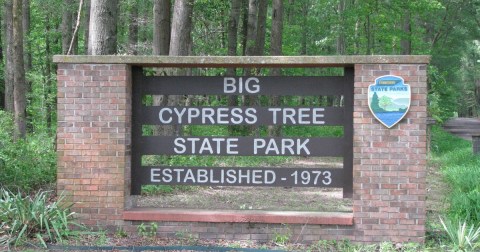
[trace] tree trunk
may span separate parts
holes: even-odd
[[[128,44],[128,54],[135,55],[138,53],[138,32],[139,28],[138,23],[138,10],[137,3],[136,5],[135,3],[131,5],[129,16],[129,23]]]
[[[9,112],[14,113],[14,64],[13,57],[14,59],[13,36],[13,19],[12,0],[6,0],[4,4],[5,40],[6,50],[5,59],[6,57],[5,64],[5,110]]]
[[[170,11],[171,7],[170,4],[170,0],[155,0],[154,5],[154,22],[153,45],[153,55],[169,55],[170,39],[171,34],[170,33],[170,29],[171,24],[170,17]]]
[[[301,46],[300,55],[307,55],[307,38],[309,26],[308,25],[308,14],[309,4],[310,0],[305,0],[302,6],[302,27]]]
[[[241,0],[232,0],[231,3],[231,8],[230,15],[228,23],[228,29],[227,36],[228,46],[227,44],[228,50],[228,56],[236,56],[237,54],[237,36],[241,4]],[[235,74],[235,68],[228,68],[227,71],[227,75],[230,76],[234,76]]]
[[[155,0],[153,9],[154,23],[153,36],[153,40],[152,47],[154,55],[168,55],[169,53],[170,42],[171,22],[171,7],[170,0]],[[164,95],[153,95],[153,106],[167,106],[168,96]],[[167,135],[168,131],[172,132],[172,126],[159,126],[154,129],[154,135]],[[161,70],[157,70],[157,73],[162,71]]]
[[[368,13],[367,18],[365,25],[365,35],[367,40],[366,55],[368,55],[372,54],[372,40],[370,18],[370,13],[369,15]]]
[[[89,31],[90,15],[91,1],[89,0],[84,0],[84,10],[83,12],[85,16],[84,21],[83,28],[84,26],[84,54],[88,54],[89,50],[88,48],[89,40]]]
[[[257,30],[256,39],[255,51],[254,55],[264,55],[265,45],[266,22],[267,10],[268,5],[268,1],[264,0],[266,1],[259,1],[258,10]]]
[[[249,0],[248,9],[247,33],[246,49],[245,54],[247,56],[251,56],[255,54],[255,49],[257,33],[258,7],[258,5],[257,0]]]
[[[408,10],[407,9],[404,17],[403,20],[403,35],[400,43],[401,47],[401,54],[404,55],[410,55],[411,53],[411,30],[410,15],[410,11]]]
[[[231,7],[229,19],[228,24],[227,36],[227,40],[228,56],[237,56],[237,41],[238,27],[240,15],[241,5],[241,0],[231,0]],[[228,106],[234,107],[238,106],[238,96],[234,95],[230,95],[232,96],[228,96]],[[227,68],[227,76],[236,76],[236,68]],[[237,126],[231,125],[228,126],[229,135],[233,135],[236,127]]]
[[[189,46],[191,38],[192,22],[193,4],[194,0],[175,0],[173,17],[172,22],[171,35],[169,53],[170,56],[184,56],[189,54]]]
[[[192,20],[193,8],[194,0],[175,0],[172,21],[170,44],[169,53],[170,56],[184,56],[189,55],[191,42]],[[181,95],[170,95],[168,97],[167,106],[178,106],[181,101]],[[180,135],[181,131],[179,126],[175,127],[169,127],[164,131],[168,135]],[[183,70],[181,71],[177,71],[174,75],[185,75],[187,71]]]
[[[89,32],[89,55],[111,55],[116,53],[117,41],[117,29],[118,7],[118,0],[97,0],[91,2]]]
[[[344,14],[346,6],[346,4],[345,0],[340,0],[338,4],[338,9],[337,7],[340,22],[339,23],[338,35],[337,37],[336,50],[338,55],[345,55],[345,28],[345,18]]]
[[[73,31],[73,20],[72,22],[73,14],[73,10],[72,12],[73,4],[73,0],[64,0],[63,2],[63,6],[62,25],[61,23],[62,31],[62,54],[66,55],[68,51],[72,37]]]
[[[272,19],[271,38],[270,55],[275,56],[282,55],[282,44],[283,22],[283,0],[273,0],[272,7]],[[282,127],[278,125],[269,125],[268,130],[269,136],[281,136],[281,131]],[[280,106],[280,97],[276,95],[270,97],[270,101],[269,102],[271,107],[276,107]],[[281,76],[281,68],[274,68],[270,70],[270,75],[275,76]]]
[[[6,30],[5,23],[4,21],[3,23],[3,11],[0,11],[0,25],[1,23],[0,32],[0,62],[4,63],[4,52],[3,50],[7,48],[4,45],[4,38],[5,34],[4,31]],[[2,90],[0,92],[0,109],[5,109],[5,105],[4,100],[5,96],[5,92],[6,91]],[[5,87],[5,78],[1,78],[3,79],[0,79],[0,86]]]
[[[31,46],[29,41],[30,31],[30,0],[23,0],[22,4],[23,14],[23,18],[22,22],[24,34],[24,43],[23,41],[25,48],[24,56],[25,72],[28,73],[32,68],[32,61]]]
[[[13,16],[13,48],[14,80],[14,107],[15,123],[17,131],[15,135],[18,138],[23,138],[26,134],[26,89],[24,65],[23,46],[22,11],[22,0],[13,0],[13,6],[12,10]]]
[[[45,82],[47,87],[47,89],[51,89],[51,83],[50,78],[52,69],[51,64],[51,55],[52,55],[50,43],[50,24],[48,18],[46,18],[45,22],[44,20],[45,26],[45,57],[44,61],[45,66],[45,70],[44,74],[45,78]],[[47,106],[46,115],[47,113],[47,128],[51,128],[52,124],[54,120],[54,113],[51,111],[55,108],[51,108],[55,105],[51,106]]]
[[[70,55],[74,55],[77,54],[78,50],[78,29],[76,34],[75,32],[76,23],[78,16],[78,10],[76,7],[75,11],[72,12],[72,38],[73,40],[71,48]]]
[[[248,0],[242,0],[242,8],[241,6],[242,12],[242,22],[241,31],[242,39],[241,43],[242,47],[242,54],[240,55],[245,56],[246,54],[247,41],[248,21]]]
[[[288,0],[287,19],[288,24],[292,24],[293,16],[294,16],[295,8],[294,9],[295,4],[294,0]]]

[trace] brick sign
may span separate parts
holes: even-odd
[[[346,67],[344,76],[328,77],[152,77],[144,76],[141,68],[132,68],[133,82],[132,173],[132,195],[140,194],[142,185],[152,184],[175,185],[270,186],[339,187],[344,189],[344,196],[348,197],[352,196],[353,110],[353,70]],[[218,167],[147,166],[142,166],[142,155],[193,155],[238,156],[272,156],[343,157],[343,169],[335,168],[292,168]],[[214,137],[194,136],[143,136],[142,131],[143,125],[270,125],[309,126],[313,127],[330,126],[343,126],[343,136],[338,138],[330,137],[263,137],[241,136]],[[243,106],[235,107],[217,106],[144,106],[141,101],[148,95],[259,95],[266,96],[279,95],[302,96],[343,96],[343,107],[249,107]]]

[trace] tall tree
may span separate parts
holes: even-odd
[[[192,20],[193,6],[194,0],[175,0],[171,31],[171,35],[169,53],[170,56],[184,56],[189,54],[189,47],[191,42]]]
[[[227,50],[228,56],[236,56],[237,54],[238,28],[240,15],[241,5],[242,0],[231,0],[231,6],[228,24],[227,31]],[[229,95],[228,98],[228,106],[238,106],[238,95]],[[236,76],[236,68],[227,68],[227,76]],[[228,130],[230,135],[233,135],[235,129],[235,125],[229,125]]]
[[[228,56],[236,56],[237,54],[238,29],[240,13],[241,4],[242,0],[231,0],[231,7],[228,24],[227,39]],[[235,68],[228,68],[227,71],[227,75],[231,76],[235,75]]]
[[[184,56],[189,55],[191,42],[192,20],[193,8],[194,0],[175,0],[172,21],[170,44],[169,53],[170,56]],[[177,106],[181,101],[181,95],[170,95],[168,98],[167,106]],[[180,135],[180,127],[176,127],[169,127],[164,131],[168,135]],[[180,75],[184,75],[187,73],[184,71],[178,71],[173,74]]]
[[[170,0],[154,0],[154,21],[153,44],[153,55],[169,55],[170,39],[170,30],[171,22],[170,11],[171,7]]]
[[[345,16],[346,0],[339,0],[339,2],[337,8],[339,17],[338,28],[338,33],[336,46],[337,50],[337,54],[342,55],[344,55],[346,46],[345,43],[345,31],[344,33],[345,27]]]
[[[242,11],[241,17],[242,15],[241,22],[241,28],[240,33],[242,37],[241,36],[242,53],[241,55],[245,56],[246,54],[247,41],[248,25],[248,11],[249,11],[248,7],[249,3],[248,5],[249,0],[242,0],[241,13]]]
[[[4,4],[4,12],[3,19],[4,17],[5,35],[5,52],[6,50],[5,56],[6,60],[5,61],[5,110],[9,112],[14,113],[14,63],[13,32],[13,4],[12,0],[6,0]]]
[[[89,32],[89,44],[88,49],[90,55],[109,55],[116,53],[117,45],[117,29],[118,7],[118,0],[96,0],[91,2]]]
[[[73,0],[64,0],[62,8],[63,8],[62,23],[61,27],[62,29],[62,54],[67,54],[72,38],[73,32]]]
[[[301,35],[301,40],[300,55],[307,55],[307,46],[308,38],[307,38],[309,30],[308,25],[308,17],[310,6],[310,0],[304,0],[301,7],[302,30]]]
[[[84,15],[85,15],[83,20],[84,34],[84,54],[88,54],[89,50],[88,48],[89,40],[89,30],[90,16],[91,0],[84,0],[84,12],[83,10]]]
[[[3,12],[4,11],[0,11],[0,64],[1,66],[4,61],[4,48],[5,50],[4,41],[4,31],[6,30],[4,25]],[[4,109],[5,107],[4,101],[5,95],[4,88],[0,89],[0,109]],[[5,78],[1,79],[0,80],[0,87],[5,87]]]
[[[134,55],[136,55],[138,51],[138,34],[139,30],[138,13],[138,7],[136,3],[134,3],[129,6],[130,7],[129,14],[129,24],[128,29],[129,27],[128,40],[128,53]]]
[[[402,38],[400,43],[401,49],[401,54],[404,55],[410,55],[411,53],[411,27],[410,16],[410,12],[407,7],[402,21],[402,26],[403,31]]]
[[[270,55],[273,56],[282,55],[282,44],[283,36],[282,38],[283,28],[283,14],[284,10],[283,5],[283,0],[273,0],[272,7],[272,19],[271,38]],[[275,125],[269,125],[268,130],[269,136],[281,136],[281,126]],[[280,97],[276,95],[270,97],[270,106],[274,107],[278,107],[280,104]],[[281,68],[272,68],[269,75],[276,76],[281,76]]]
[[[257,27],[256,42],[254,55],[264,55],[265,45],[266,23],[268,1],[259,1],[258,6],[258,12]]]
[[[152,47],[154,55],[168,55],[169,53],[170,42],[171,26],[171,5],[170,0],[155,0],[153,9],[154,23],[153,36],[153,40]],[[166,106],[168,101],[168,95],[153,95],[153,106]],[[167,135],[173,131],[173,126],[157,126],[154,133],[156,135]],[[163,72],[160,69],[156,72]]]
[[[245,55],[250,56],[254,55],[255,54],[255,50],[257,35],[258,8],[258,4],[257,0],[249,0],[248,5],[248,11],[247,32],[247,37],[246,44]]]
[[[22,7],[23,13],[23,17],[22,21],[24,36],[24,47],[25,51],[24,55],[25,71],[26,72],[28,73],[32,67],[32,61],[31,46],[29,36],[30,38],[30,22],[31,18],[30,9],[30,0],[23,0]]]
[[[12,12],[13,14],[13,53],[14,75],[14,118],[16,127],[18,131],[16,136],[23,138],[26,134],[26,88],[25,77],[23,49],[23,37],[22,14],[22,0],[13,0]]]

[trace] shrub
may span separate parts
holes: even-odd
[[[63,196],[54,202],[50,202],[51,193],[43,191],[37,193],[32,197],[28,196],[24,197],[21,193],[14,194],[7,190],[1,188],[0,193],[0,238],[0,245],[20,245],[28,239],[35,238],[46,247],[46,242],[62,242],[63,239],[73,234],[70,226],[80,226],[74,220],[74,213],[70,211],[70,206],[64,206],[62,202]]]
[[[448,219],[444,221],[441,217],[440,219],[441,223],[444,229],[447,233],[449,238],[452,245],[451,246],[454,251],[475,251],[476,248],[479,248],[480,243],[479,245],[478,241],[480,237],[480,227],[475,227],[474,225],[468,226],[466,221],[458,221],[458,225],[456,225],[456,221],[448,220]]]
[[[471,144],[467,141],[453,136],[437,127],[434,127],[432,131],[432,148],[433,156],[432,160],[438,162],[445,180],[450,186],[450,193],[448,197],[449,203],[448,215],[452,219],[459,219],[464,220],[469,224],[479,225],[480,221],[480,182],[480,156],[473,155]]]
[[[45,185],[55,181],[56,154],[54,148],[54,137],[44,134],[30,134],[25,138],[14,141],[13,138],[14,127],[12,117],[10,114],[0,110],[0,186],[8,189],[14,191],[18,190],[28,192],[38,189]]]
[[[449,118],[453,117],[455,111],[457,107],[457,96],[458,92],[456,91],[455,87],[449,84],[446,79],[446,72],[440,72],[438,68],[434,66],[429,66],[428,71],[428,83],[429,87],[428,100],[428,111],[429,115],[441,123],[445,121]]]

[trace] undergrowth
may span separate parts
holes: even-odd
[[[448,201],[449,205],[446,215],[446,219],[442,221],[443,228],[447,233],[450,240],[452,249],[464,251],[468,251],[478,245],[477,238],[473,239],[471,233],[479,230],[480,226],[480,155],[473,154],[471,142],[462,139],[454,136],[444,131],[439,127],[433,127],[432,131],[431,154],[431,160],[435,165],[439,167],[449,189]],[[464,250],[469,242],[473,243]]]
[[[0,110],[0,187],[6,188],[13,191],[19,190],[25,193],[32,192],[49,184],[55,182],[56,176],[56,152],[54,148],[54,142],[55,138],[45,133],[33,133],[28,135],[23,139],[14,140],[14,127],[12,115],[4,111]]]

